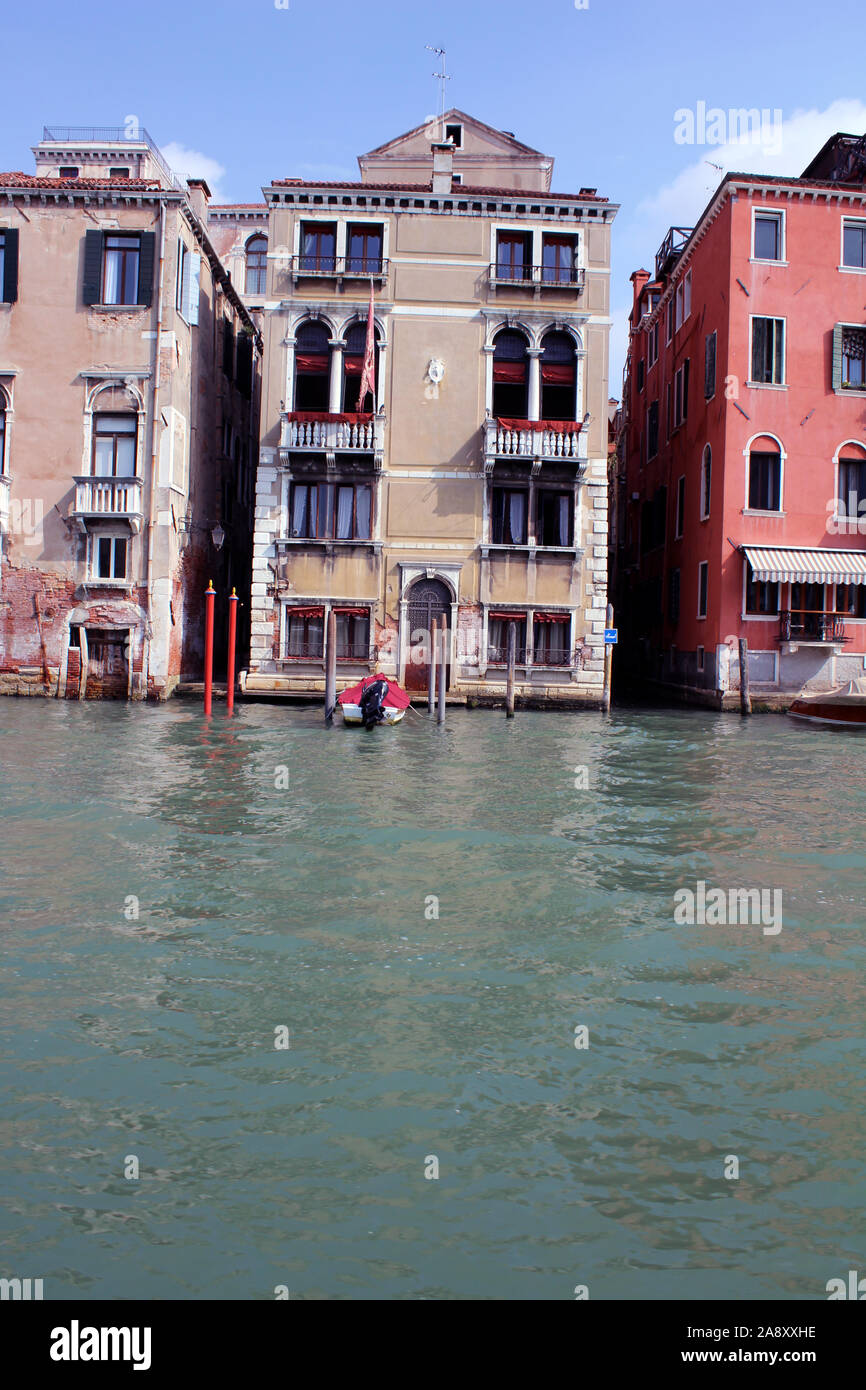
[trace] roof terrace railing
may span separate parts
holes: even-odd
[[[130,144],[144,144],[172,187],[185,192],[185,183],[169,166],[156,143],[145,128],[138,126],[133,134],[127,127],[99,127],[43,126],[43,142],[51,142],[91,144],[107,143]]]

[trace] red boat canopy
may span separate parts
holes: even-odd
[[[410,697],[399,685],[396,681],[381,674],[377,673],[365,678],[355,685],[341,692],[338,697],[338,704],[359,704],[364,690],[373,683],[377,681],[384,681],[388,687],[388,692],[383,701],[385,708],[406,709],[410,704]]]

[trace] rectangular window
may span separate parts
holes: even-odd
[[[542,283],[549,284],[572,285],[578,280],[578,242],[576,236],[543,234],[542,239]]]
[[[785,320],[773,318],[753,317],[751,321],[752,331],[751,380],[756,383],[765,384],[784,384],[784,338]]]
[[[349,226],[347,230],[347,244],[346,273],[361,275],[377,275],[382,272],[383,236],[383,227],[377,224],[358,224]]]
[[[445,140],[450,142],[457,148],[461,148],[463,143],[463,128],[461,124],[447,124],[445,127]]]
[[[508,631],[510,623],[514,622],[516,629],[516,664],[526,664],[526,615],[521,613],[493,612],[488,613],[488,628],[487,659],[489,665],[506,665],[508,656]]]
[[[369,656],[369,610],[335,608],[336,628],[336,655],[338,660],[355,660],[366,661]]]
[[[536,541],[539,546],[548,546],[567,547],[572,545],[574,501],[571,493],[543,490],[539,490],[537,497]]]
[[[745,560],[746,576],[745,613],[752,616],[777,616],[779,612],[779,583],[771,581],[755,581],[751,565]]]
[[[636,381],[637,391],[642,393],[645,383],[645,362],[642,358],[637,365]]]
[[[783,259],[783,215],[779,212],[756,212],[754,218],[753,259],[777,261]]]
[[[94,540],[94,554],[93,577],[99,579],[125,580],[127,576],[127,561],[128,541],[126,537],[112,536],[96,536]]]
[[[866,515],[866,461],[840,458],[838,468],[837,494],[839,503],[838,508],[838,515],[849,522],[848,530],[856,533],[860,518]]]
[[[93,416],[92,471],[95,477],[135,477],[136,471],[137,416],[133,415],[119,415],[97,414]]]
[[[673,400],[671,383],[667,382],[665,390],[666,396],[666,437],[669,442],[672,432],[672,400]]]
[[[749,458],[749,495],[748,506],[750,510],[771,511],[781,511],[781,457],[778,453],[752,452]]]
[[[656,456],[658,452],[659,436],[659,403],[657,399],[650,404],[647,413],[647,457],[648,461]]]
[[[838,584],[836,588],[836,613],[845,617],[866,620],[866,585],[860,584]]]
[[[833,622],[826,616],[826,585],[802,581],[802,583],[791,583],[790,636],[802,636],[825,640],[832,635]]]
[[[323,655],[324,633],[324,608],[296,609],[287,608],[286,613],[286,656],[290,659],[321,659]]]
[[[526,490],[495,487],[492,490],[492,509],[491,524],[492,544],[527,544],[527,506],[528,494]]]
[[[652,367],[658,359],[659,325],[657,321],[649,331],[647,337],[647,355],[648,367]]]
[[[689,359],[675,372],[674,389],[674,428],[678,427],[687,419],[688,401]]]
[[[861,390],[866,389],[866,329],[849,326],[844,326],[841,335],[841,388]]]
[[[299,260],[299,268],[301,272],[316,274],[334,274],[336,269],[336,223],[305,222],[301,224],[300,233],[301,254]]]
[[[847,267],[866,269],[866,221],[850,221],[846,219],[843,222],[843,247],[842,264]]]
[[[697,616],[699,619],[706,618],[707,614],[708,598],[708,562],[704,561],[699,563],[698,570],[698,605]]]
[[[290,533],[293,538],[349,540],[369,540],[371,536],[372,484],[364,483],[332,483],[314,481],[292,483],[290,502]]]
[[[680,609],[681,572],[679,568],[670,570],[669,581],[669,620],[672,625],[679,623]]]
[[[684,527],[685,505],[685,474],[678,479],[676,501],[675,539],[682,538]]]
[[[692,274],[689,270],[677,286],[675,296],[675,328],[678,330],[691,314],[691,286]]]
[[[179,238],[178,245],[178,257],[176,295],[176,308],[185,318],[189,297],[190,253],[183,240]]]
[[[496,275],[498,279],[509,281],[523,281],[531,279],[531,239],[528,234],[516,232],[498,232],[496,240]]]
[[[533,621],[533,660],[536,665],[558,666],[569,664],[569,640],[570,622],[566,616],[535,613]]]
[[[110,234],[105,234],[103,256],[102,281],[102,302],[107,305],[134,305],[138,303],[139,263],[141,245],[139,235]]]
[[[716,357],[717,335],[715,331],[705,337],[705,399],[709,400],[714,396],[716,387]]]
[[[669,344],[673,336],[674,328],[674,321],[675,305],[673,295],[667,304],[667,335],[666,340]]]
[[[79,174],[79,166],[61,166],[59,170],[59,178],[78,178]]]
[[[696,661],[697,669],[700,673],[704,671],[705,659],[705,647],[700,645],[696,649]]]

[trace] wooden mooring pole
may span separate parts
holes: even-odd
[[[515,708],[515,678],[516,656],[516,626],[515,622],[509,622],[507,640],[507,672],[506,695],[506,718],[514,718]]]
[[[749,716],[752,712],[749,681],[748,658],[748,643],[746,638],[739,638],[740,694],[740,711],[742,716]]]
[[[214,634],[214,615],[215,591],[211,580],[205,594],[205,641],[204,664],[204,714],[209,717],[212,712]]]
[[[436,701],[436,674],[437,652],[437,621],[431,617],[429,621],[429,630],[427,636],[428,660],[428,713],[432,717],[435,711]]]
[[[336,613],[332,607],[328,614],[326,652],[325,693],[325,720],[327,727],[332,724],[336,703]]]
[[[227,664],[227,715],[233,716],[234,706],[235,666],[236,642],[237,610],[239,600],[233,587],[229,602],[228,635]]]
[[[604,712],[609,712],[611,700],[612,664],[613,650],[612,645],[606,642],[604,656],[604,681],[602,707]],[[612,629],[614,625],[614,616],[613,605],[608,603],[606,613],[606,625],[608,629]]]
[[[445,724],[447,665],[447,619],[443,614],[439,636],[439,649],[440,653],[439,672],[439,689],[438,724]]]

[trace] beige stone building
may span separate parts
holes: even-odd
[[[201,678],[203,590],[211,578],[219,592],[218,634],[230,586],[248,596],[261,343],[251,316],[234,288],[209,235],[207,184],[176,179],[144,130],[48,129],[35,149],[36,174],[0,173],[0,692],[164,698],[182,677]],[[244,602],[240,621],[242,641],[249,610]]]
[[[518,697],[541,703],[595,705],[601,693],[607,582],[607,495],[609,276],[611,226],[617,208],[589,187],[570,194],[551,193],[553,159],[456,109],[359,158],[361,180],[342,184],[277,178],[266,190],[266,284],[261,300],[265,356],[252,583],[251,661],[244,679],[247,691],[305,695],[324,690],[323,636],[329,612],[336,609],[339,686],[378,668],[417,692],[426,689],[429,623],[443,613],[448,619],[450,696],[472,703],[503,698],[507,622],[518,623]],[[375,309],[376,393],[358,402],[372,281]],[[263,225],[225,210],[224,233],[238,252]]]

